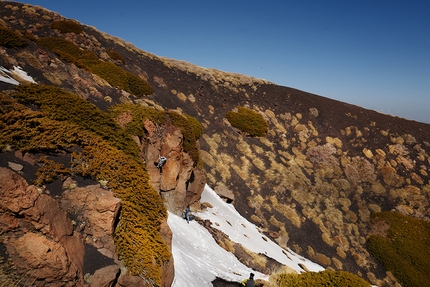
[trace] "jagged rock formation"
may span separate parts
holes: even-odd
[[[38,286],[65,286],[74,282],[79,285],[83,285],[83,274],[84,244],[82,236],[74,231],[72,223],[65,211],[60,209],[57,201],[51,197],[42,193],[34,186],[29,186],[25,180],[16,173],[5,168],[0,168],[0,180],[2,184],[0,188],[0,195],[3,199],[0,208],[1,212],[2,234],[3,243],[14,265],[20,272],[43,281],[42,285],[36,284]]]
[[[180,216],[187,206],[195,204],[197,209],[199,206],[199,200],[206,181],[205,173],[201,170],[195,167],[195,164],[189,155],[183,151],[183,136],[178,127],[170,125],[164,126],[161,130],[154,125],[150,120],[145,120],[144,125],[148,132],[148,136],[142,144],[143,161],[146,162],[147,169],[150,176],[153,187],[159,191],[168,209],[172,212]],[[159,155],[166,157],[168,161],[163,165],[161,173],[154,163],[157,163]]]
[[[245,76],[198,67],[185,62],[163,58],[141,51],[131,44],[83,25],[83,33],[62,33],[49,27],[54,20],[65,20],[62,16],[42,8],[1,1],[0,6],[1,25],[22,31],[29,43],[25,48],[15,49],[0,46],[0,65],[9,69],[18,65],[29,73],[36,82],[62,87],[86,99],[104,111],[118,103],[132,103],[161,110],[173,110],[196,117],[206,127],[200,143],[200,163],[193,162],[188,154],[183,152],[183,136],[177,127],[168,125],[161,127],[150,121],[143,122],[148,137],[135,139],[140,144],[141,158],[146,164],[153,188],[160,192],[167,208],[179,215],[187,204],[197,209],[202,186],[206,181],[212,186],[220,186],[219,190],[246,217],[263,228],[266,233],[281,245],[285,245],[328,268],[348,270],[380,286],[393,286],[398,283],[365,249],[366,239],[371,232],[370,216],[373,212],[395,210],[419,218],[429,219],[430,163],[430,125],[381,114],[355,106]],[[99,76],[66,61],[57,54],[37,45],[35,39],[51,36],[67,39],[83,49],[93,52],[104,61],[115,64],[145,80],[152,86],[153,93],[139,98],[110,84]],[[237,130],[226,119],[224,115],[238,106],[244,106],[261,114],[270,125],[266,137],[249,137]],[[110,239],[84,226],[79,236],[77,229],[82,221],[94,220],[80,211],[75,226],[62,227],[63,233],[77,242],[88,236],[98,239],[90,245],[103,250],[105,257],[112,252]],[[80,265],[80,255],[66,260],[64,274],[72,278],[83,276]],[[12,232],[17,224],[16,211],[8,209],[2,216],[3,232]],[[93,273],[92,278],[106,279],[101,273],[117,272],[115,263]],[[161,175],[154,165],[160,153],[168,158]],[[166,287],[173,278],[172,266],[165,266],[163,281]],[[24,177],[30,168],[31,157],[26,153],[26,161],[8,161],[23,165]],[[66,210],[83,209],[82,205],[60,201]],[[25,220],[37,220],[29,226],[40,224],[33,213],[28,213]],[[107,52],[115,50],[124,60],[113,59]],[[40,228],[52,237],[55,244],[53,227]],[[22,258],[16,248],[8,247],[14,258]],[[109,219],[99,230],[108,231],[112,223]],[[106,210],[114,217],[116,212],[113,203]],[[11,85],[0,82],[0,90],[12,89]],[[169,242],[169,232],[166,226],[163,231],[165,241]],[[16,210],[18,204],[24,204],[28,199],[9,205]],[[124,277],[121,282],[132,282],[139,279]],[[42,243],[44,234],[35,233],[35,237]],[[36,197],[47,198],[45,192]],[[17,81],[24,82],[22,78],[15,76]],[[106,191],[97,187],[101,195]],[[204,166],[205,172],[195,166]]]

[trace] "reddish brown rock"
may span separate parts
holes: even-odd
[[[30,277],[35,278],[34,286],[83,286],[79,283],[81,275],[76,265],[72,263],[65,248],[59,243],[49,239],[43,235],[29,232],[18,238],[7,238],[5,244],[9,255],[14,265],[21,274],[26,274]]]
[[[3,234],[2,238],[11,262],[18,272],[35,280],[34,286],[47,286],[51,287],[62,286],[83,286],[83,271],[84,246],[82,237],[78,234],[73,235],[73,226],[65,211],[61,210],[56,200],[45,194],[40,194],[35,186],[30,186],[19,174],[4,168],[0,168],[0,194],[3,199],[0,204],[1,210],[1,222],[0,226]]]
[[[143,158],[146,163],[148,172],[153,187],[159,191],[168,210],[180,216],[187,206],[193,204],[199,200],[206,181],[205,173],[201,170],[194,167],[195,164],[189,155],[183,151],[183,136],[178,127],[171,125],[166,125],[163,129],[157,130],[154,124],[149,121],[145,121],[144,125],[148,131],[149,135],[142,147]],[[167,161],[162,168],[162,174],[153,163],[157,163],[159,155],[166,157]]]
[[[113,287],[118,276],[120,270],[118,265],[110,265],[95,271],[94,275],[91,276],[90,281],[90,287]]]
[[[234,195],[232,191],[228,189],[225,185],[219,184],[220,185],[215,186],[214,190],[217,194],[218,195],[226,201],[226,202],[231,203],[234,201]]]
[[[160,154],[168,159],[162,169],[162,176],[160,190],[167,191],[174,190],[178,184],[179,174],[181,170],[184,166],[183,163],[183,148],[182,150],[183,137],[178,128],[171,126],[166,127],[165,135],[162,142]]]
[[[114,253],[115,249],[113,241],[114,224],[120,208],[120,199],[116,198],[111,191],[101,188],[100,185],[90,185],[92,186],[79,187],[65,191],[61,200],[61,205],[63,209],[73,214],[76,214],[78,219],[77,227],[85,233],[85,235],[90,235],[92,238],[91,243],[97,248],[105,248]]]
[[[9,213],[0,213],[0,234],[17,228],[19,227],[20,222],[13,214]]]
[[[124,275],[124,276],[119,277],[117,286],[120,287],[145,287],[154,286],[149,282],[145,282],[141,277],[137,276]]]
[[[45,194],[41,194],[33,207],[26,210],[21,213],[34,225],[34,227],[38,230],[52,238],[57,242],[65,235],[71,235],[73,232],[73,228],[71,220],[68,217],[66,211],[60,209],[59,205],[56,200]]]
[[[6,211],[10,211],[14,213],[17,213],[24,209],[27,209],[34,206],[35,202],[40,195],[36,187],[34,186],[29,186],[25,180],[25,179],[13,171],[6,168],[0,168],[0,182],[2,183],[0,186],[0,198],[3,198],[0,202],[0,210]]]

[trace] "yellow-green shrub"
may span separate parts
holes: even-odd
[[[36,160],[38,166],[39,166],[37,171],[36,174],[36,179],[33,183],[38,186],[42,186],[43,184],[52,182],[53,180],[57,178],[57,176],[61,174],[64,175],[70,175],[70,169],[66,168],[64,168],[64,164],[58,163],[53,160],[49,159],[45,156],[42,156],[42,157]]]
[[[89,50],[82,49],[72,42],[61,38],[49,37],[38,39],[37,43],[41,46],[56,53],[59,57],[68,62],[76,65],[76,66],[89,71],[99,76],[108,82],[112,86],[117,87],[137,96],[147,95],[152,93],[152,87],[144,80],[110,62],[101,61],[95,53]]]
[[[110,62],[97,61],[99,62],[90,65],[90,70],[95,74],[101,77],[107,81],[111,85],[119,88],[131,93],[131,94],[140,96],[150,94],[152,93],[152,87],[145,81],[141,79],[133,74],[125,70]]]
[[[123,151],[137,160],[139,159],[139,148],[132,138],[106,113],[102,111],[87,101],[77,96],[62,89],[46,85],[40,85],[31,84],[27,85],[21,85],[16,87],[17,92],[12,95],[25,105],[31,104],[35,105],[51,119],[62,121],[66,121],[80,125],[85,129],[95,133],[111,143],[114,146]]]
[[[199,153],[198,148],[196,144],[197,140],[202,136],[203,132],[203,128],[197,120],[190,116],[186,115],[182,115],[175,112],[167,112],[168,116],[172,123],[174,125],[180,128],[180,130],[183,135],[183,146],[184,150],[188,153],[193,160],[195,166],[199,161]]]
[[[11,29],[4,26],[0,26],[0,45],[1,45],[7,48],[20,48],[25,46],[28,44],[25,38],[19,33],[12,30]]]
[[[109,50],[108,48],[107,53],[111,59],[115,60],[119,60],[120,61],[124,64],[125,64],[125,60],[124,57],[121,56],[117,51],[110,49]]]
[[[380,235],[372,235],[368,238],[367,247],[371,254],[375,256],[384,266],[387,270],[391,271],[398,280],[406,286],[426,286],[430,280],[430,247],[429,243],[430,235],[430,222],[411,217],[394,212],[381,212],[372,214],[372,220],[379,221],[383,221],[389,225],[386,238]]]
[[[370,287],[370,284],[360,277],[354,274],[344,271],[332,271],[327,270],[319,272],[306,272],[299,274],[289,273],[279,274],[275,280],[279,287],[306,287],[313,286],[336,287],[340,286],[345,287]]]
[[[56,20],[51,23],[51,28],[56,29],[62,33],[72,33],[79,34],[83,32],[83,30],[82,26],[78,23],[74,21],[70,20]]]
[[[159,125],[165,124],[167,119],[166,113],[162,111],[158,111],[152,108],[134,104],[120,104],[109,107],[109,113],[111,114],[112,118],[116,118],[120,115],[124,113],[131,113],[132,120],[125,125],[125,129],[130,135],[139,136],[139,137],[144,136],[147,132],[144,127],[143,123],[145,119],[149,119],[156,124]]]
[[[268,124],[265,120],[262,115],[256,112],[251,110],[244,107],[238,106],[237,109],[239,111],[235,112],[233,111],[227,112],[226,117],[232,126],[236,127],[243,132],[251,136],[255,136],[260,137],[265,136],[268,130]]]
[[[98,56],[94,52],[87,50],[82,49],[78,46],[72,42],[62,38],[50,37],[45,37],[37,40],[37,44],[41,46],[46,49],[50,50],[54,52],[60,52],[65,53],[69,55],[68,57],[74,57],[74,61],[99,61]]]
[[[127,158],[124,154],[101,141],[94,141],[90,139],[81,153],[72,153],[72,172],[100,180],[107,180],[109,188],[113,189],[116,196],[122,200],[121,219],[115,231],[115,242],[118,254],[133,275],[140,275],[154,280],[159,287],[160,284],[160,266],[170,259],[170,252],[161,237],[159,231],[160,221],[168,216],[160,197],[150,184],[148,175],[142,166]]]

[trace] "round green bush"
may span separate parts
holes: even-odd
[[[260,137],[265,136],[268,130],[268,124],[265,120],[262,115],[256,112],[251,110],[244,107],[238,106],[237,108],[237,112],[233,111],[227,112],[226,117],[231,125],[237,128],[243,132],[251,136],[256,137]]]

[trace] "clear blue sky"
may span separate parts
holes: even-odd
[[[130,0],[116,1],[82,0],[65,1],[53,0],[28,0],[24,3],[39,5],[132,43],[139,48],[157,55],[187,61],[203,67],[238,73],[265,79],[277,84],[302,90],[389,114],[430,123],[430,0],[399,1],[395,0],[313,0],[277,1],[231,0]]]

